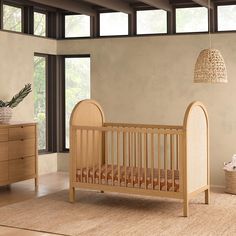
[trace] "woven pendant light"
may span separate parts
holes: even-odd
[[[227,83],[227,72],[224,60],[219,50],[215,49],[205,49],[200,52],[197,61],[195,65],[194,76],[194,82],[197,83]]]
[[[197,61],[195,65],[194,76],[194,82],[197,83],[226,83],[228,82],[227,77],[227,72],[225,63],[223,58],[219,50],[215,49],[212,49],[211,44],[212,46],[211,38],[211,34],[209,29],[209,35],[210,47],[209,49],[205,49],[201,51],[197,59]],[[209,1],[209,10],[210,8],[210,0]],[[209,15],[209,23],[210,21],[210,13]]]

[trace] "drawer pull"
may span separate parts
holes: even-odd
[[[24,126],[21,126],[21,128],[24,128]]]
[[[24,139],[21,139],[21,141],[24,141]]]
[[[21,157],[21,160],[24,160],[24,157]]]

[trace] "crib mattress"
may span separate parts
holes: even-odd
[[[170,191],[179,192],[179,170],[168,170],[160,169],[160,180],[159,177],[159,169],[154,168],[152,174],[152,169],[147,168],[146,179],[145,181],[145,169],[136,167],[132,168],[130,167],[126,167],[126,171],[124,166],[120,166],[120,174],[117,165],[113,165],[113,171],[111,165],[102,165],[100,169],[96,166],[91,168],[83,168],[77,169],[76,177],[77,182],[88,183],[93,183],[97,184],[110,185],[135,188],[140,188],[145,189],[145,184],[147,189],[151,189],[165,191]],[[99,174],[101,168],[101,175],[99,179]],[[119,175],[120,177],[120,185],[119,182]]]

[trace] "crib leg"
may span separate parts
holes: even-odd
[[[186,199],[184,199],[183,204],[183,215],[184,217],[188,217],[189,213],[189,201],[186,197]]]
[[[206,189],[208,190],[205,190],[205,204],[210,204],[210,189]]]
[[[69,191],[70,191],[69,194],[69,199],[71,203],[74,203],[75,199],[75,188],[73,187],[71,187]]]

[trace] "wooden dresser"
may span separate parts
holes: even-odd
[[[12,183],[21,181],[29,179],[35,179],[35,187],[38,188],[38,179],[37,160],[38,156],[37,143],[37,123],[11,123],[9,124],[0,124],[0,186],[7,185]]]

